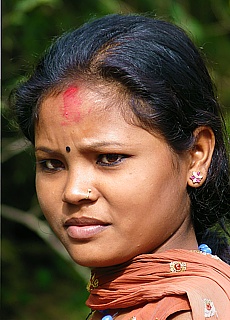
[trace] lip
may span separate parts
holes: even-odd
[[[83,240],[92,238],[106,229],[107,229],[110,224],[100,220],[93,218],[85,217],[81,217],[79,218],[73,218],[69,219],[64,223],[64,227],[66,228],[67,233],[69,237],[78,240]]]

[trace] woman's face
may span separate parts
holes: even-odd
[[[120,109],[119,94],[110,103],[112,89],[107,95],[82,87],[70,87],[58,95],[46,98],[41,105],[36,132],[35,142],[37,163],[36,182],[38,198],[44,214],[50,225],[68,251],[73,260],[82,265],[92,267],[100,267],[118,264],[126,261],[141,253],[158,252],[173,248],[183,248],[194,249],[195,243],[195,238],[189,215],[189,200],[186,190],[190,159],[188,155],[180,156],[175,156],[161,136],[153,135],[138,126],[127,123],[119,110]],[[88,189],[92,189],[88,200],[87,195]]]

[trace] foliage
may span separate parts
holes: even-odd
[[[2,85],[2,105],[3,109],[2,126],[3,130],[2,151],[2,173],[3,183],[2,200],[4,204],[2,210],[3,214],[2,259],[3,274],[2,289],[2,310],[1,319],[5,320],[44,319],[73,319],[77,320],[84,319],[88,311],[84,305],[87,295],[85,290],[86,274],[79,268],[70,263],[56,239],[51,233],[42,216],[36,200],[34,182],[34,161],[32,148],[25,142],[16,129],[12,129],[12,121],[8,119],[7,102],[10,91],[30,72],[40,55],[49,45],[54,38],[64,32],[80,25],[89,19],[111,13],[120,12],[127,13],[131,12],[144,13],[174,22],[183,27],[189,33],[206,57],[209,69],[216,84],[219,94],[219,98],[224,107],[227,124],[230,133],[230,66],[228,62],[230,51],[230,19],[230,9],[228,0],[202,0],[198,1],[184,0],[88,0],[81,1],[65,0],[5,0],[2,4],[3,13],[2,20],[3,35],[2,44],[2,72],[3,76]]]

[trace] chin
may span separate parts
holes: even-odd
[[[92,268],[107,267],[108,267],[116,265],[121,264],[133,258],[133,256],[132,255],[128,256],[119,254],[121,253],[116,252],[115,251],[113,255],[111,255],[111,251],[106,250],[96,250],[97,248],[96,247],[90,248],[85,247],[85,244],[77,244],[79,245],[71,246],[66,246],[66,250],[67,250],[70,256],[75,263],[84,267]]]
[[[97,268],[108,267],[116,265],[125,262],[123,261],[116,261],[115,259],[102,257],[90,257],[84,256],[78,257],[80,256],[72,255],[70,253],[70,256],[75,263],[81,266],[91,268],[89,269]]]
[[[97,259],[98,260],[90,259],[84,259],[80,258],[78,259],[71,257],[75,263],[81,266],[86,267],[92,269],[94,268],[107,267],[114,265],[114,262],[110,262]]]

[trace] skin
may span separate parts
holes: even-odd
[[[190,202],[186,189],[187,185],[197,187],[205,181],[214,146],[214,136],[209,128],[198,128],[194,133],[197,142],[192,151],[177,156],[170,148],[162,136],[150,133],[138,126],[128,123],[119,111],[122,98],[118,93],[111,106],[110,96],[83,86],[45,98],[40,108],[39,119],[36,125],[35,144],[37,162],[36,177],[36,184],[38,199],[46,219],[75,262],[88,267],[104,267],[122,263],[142,253],[159,252],[174,248],[197,249],[197,243],[190,215]],[[73,238],[65,222],[74,219],[99,219],[103,225],[102,230],[86,238]],[[203,178],[200,184],[194,185],[190,178],[193,171],[202,171]],[[169,319],[192,319],[191,313],[186,312],[174,315]],[[101,319],[101,314],[95,313],[92,319]],[[115,317],[121,320],[126,312]],[[127,104],[127,112],[134,118]],[[71,110],[68,116],[62,110]],[[87,200],[87,190],[92,189]],[[78,227],[88,228],[90,224]],[[109,92],[116,91],[111,86]],[[67,101],[65,92],[69,94]],[[67,146],[71,149],[67,153]]]
[[[61,111],[63,107],[63,94],[45,99],[41,107],[36,132],[36,154],[38,163],[37,168],[36,182],[38,197],[42,209],[49,223],[74,260],[81,265],[92,267],[99,267],[122,263],[141,253],[158,252],[173,248],[197,249],[197,245],[194,232],[190,218],[189,209],[190,202],[186,190],[191,159],[184,155],[179,157],[174,154],[162,137],[154,135],[139,127],[127,123],[118,111],[119,106],[118,102],[109,107],[109,100],[103,95],[82,87],[75,91],[76,97],[68,102],[75,104],[76,101],[82,101],[81,106],[76,107],[77,120],[73,122],[74,114],[67,120]],[[107,228],[98,234],[87,240],[76,240],[69,237],[64,224],[69,218],[87,217],[98,219],[104,223],[108,224]],[[108,167],[108,154],[122,154],[111,161]],[[90,199],[85,200],[88,187],[92,189]],[[67,144],[72,149],[68,155],[65,150]],[[43,167],[48,164],[52,170]],[[69,109],[74,110],[73,106],[69,105]],[[93,112],[88,112],[93,105]],[[66,120],[63,126],[63,116]]]
[[[61,111],[63,115],[63,119],[62,126],[64,125],[68,125],[70,121],[71,122],[76,123],[81,120],[81,114],[79,109],[78,109],[81,105],[81,101],[79,98],[78,92],[78,88],[73,86],[71,86],[65,90],[63,94],[63,103],[61,107]]]

